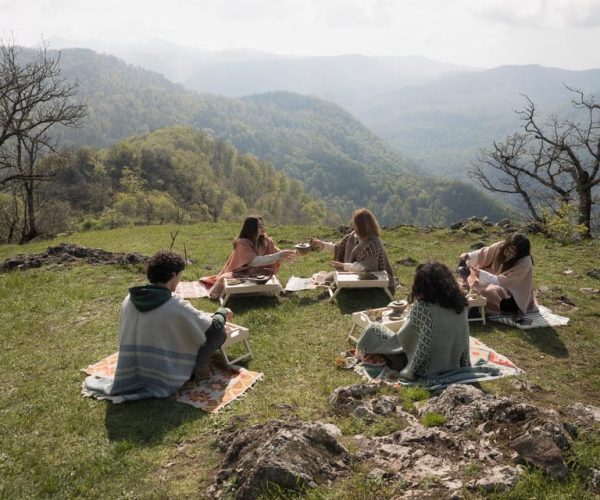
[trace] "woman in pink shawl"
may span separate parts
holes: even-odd
[[[266,233],[262,217],[252,216],[245,219],[239,235],[233,242],[233,251],[230,255],[224,267],[218,275],[201,278],[200,282],[209,289],[209,295],[211,299],[218,299],[223,289],[225,278],[254,276],[262,274],[271,276],[278,271],[281,261],[292,260],[297,253],[293,250],[280,250]]]
[[[522,314],[538,311],[538,305],[533,293],[533,260],[530,254],[530,242],[526,236],[520,233],[514,233],[504,240],[472,252],[461,254],[461,260],[466,260],[471,270],[468,279],[471,289],[486,297],[488,301],[486,308],[490,313],[509,313]]]

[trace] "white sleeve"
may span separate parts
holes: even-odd
[[[478,263],[480,251],[478,250],[474,250],[476,251],[469,252],[467,258],[469,265],[473,266],[477,266],[477,261]]]
[[[327,251],[331,253],[334,253],[335,248],[335,244],[331,242],[323,242],[323,250]]]
[[[479,280],[482,285],[493,284],[498,285],[500,284],[497,275],[495,275],[486,271],[480,270],[479,271]]]
[[[351,263],[344,263],[344,271],[348,272],[352,272],[359,273],[367,270],[366,269],[366,268],[362,263],[358,262],[353,262]]]
[[[249,266],[254,267],[258,267],[268,265],[275,263],[280,260],[282,252],[281,251],[275,253],[262,256],[255,256],[253,260],[249,262]]]

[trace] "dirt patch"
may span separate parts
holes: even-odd
[[[115,253],[99,249],[87,248],[74,244],[62,243],[57,246],[48,248],[45,252],[37,254],[20,254],[7,259],[0,264],[0,272],[6,272],[19,269],[24,270],[34,268],[38,268],[47,265],[62,265],[76,263],[84,263],[97,265],[101,264],[126,265],[145,264],[149,257],[136,253]]]

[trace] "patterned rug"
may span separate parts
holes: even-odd
[[[192,281],[190,282],[179,282],[173,294],[177,297],[184,299],[209,297],[208,291],[203,284],[198,281]]]
[[[539,311],[537,312],[529,313],[516,320],[512,315],[490,315],[487,319],[524,330],[536,328],[560,326],[564,326],[568,324],[569,318],[555,314],[549,309],[543,306],[539,306]]]
[[[523,372],[507,358],[490,348],[474,337],[470,337],[470,353],[471,367],[462,368],[430,378],[413,380],[409,381],[399,378],[399,373],[386,365],[383,357],[376,355],[368,355],[361,360],[356,357],[356,353],[354,349],[344,353],[344,357],[339,358],[335,361],[341,368],[352,369],[365,379],[371,382],[381,382],[389,384],[395,387],[416,385],[420,385],[432,390],[439,389],[455,383],[472,383],[518,375]]]
[[[216,413],[222,408],[241,396],[259,380],[263,377],[263,373],[251,371],[235,365],[228,367],[222,364],[214,363],[212,367],[213,374],[211,378],[197,384],[192,381],[186,382],[173,397],[177,401],[191,405],[209,413]],[[114,353],[106,358],[81,370],[87,374],[102,377],[113,377],[115,372],[118,357],[118,353]]]

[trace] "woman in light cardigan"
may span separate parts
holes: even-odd
[[[295,258],[296,252],[292,250],[280,250],[266,233],[263,217],[251,216],[245,219],[238,237],[233,242],[233,250],[221,272],[217,275],[201,278],[200,282],[209,289],[209,297],[214,300],[218,299],[223,289],[225,278],[252,276],[260,274],[273,275],[278,271],[281,262]]]
[[[378,323],[374,323],[365,329],[359,340],[356,348],[362,355],[373,354],[382,355],[391,368],[398,371],[401,378],[413,380],[419,378],[430,378],[466,366],[470,366],[469,347],[469,329],[467,317],[467,301],[450,270],[444,264],[434,261],[420,264],[416,269],[409,301],[412,305],[405,324],[397,333]]]
[[[472,290],[476,291],[487,298],[486,310],[495,314],[502,312],[507,313],[523,314],[538,311],[538,305],[533,293],[533,260],[530,254],[530,242],[526,236],[520,233],[513,233],[504,240],[472,252],[462,254],[461,259],[465,260],[470,267],[469,284]]]

